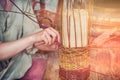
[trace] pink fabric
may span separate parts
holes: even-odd
[[[35,57],[34,59],[33,57],[32,63],[33,61],[32,66],[28,71],[23,78],[19,79],[22,80],[42,80],[42,77],[44,73],[46,66],[46,60],[44,59],[39,58]]]

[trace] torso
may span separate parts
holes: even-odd
[[[1,6],[1,1],[3,0],[0,0],[0,41],[3,42],[7,42],[17,40],[26,35],[29,29],[26,24],[24,26],[23,22],[25,23],[24,17],[26,17],[22,14],[18,14],[21,13],[19,9],[17,9],[14,5],[10,8],[3,8],[2,4]],[[8,75],[12,74],[12,78],[13,77],[16,76],[20,77],[27,71],[31,65],[32,61],[31,60],[31,56],[26,53],[28,52],[24,51],[22,52],[20,53],[22,54],[19,54],[13,57],[11,61],[8,63],[6,64],[9,64],[7,68],[2,70],[0,73],[0,80],[13,80],[15,79],[4,79],[4,75],[6,77],[5,75]],[[21,10],[26,11],[27,11],[28,7],[29,8],[31,7],[27,4],[28,2],[28,0],[14,0],[14,2]],[[20,13],[8,12],[11,11],[19,12]],[[30,28],[30,31],[34,31],[33,30],[33,28]],[[2,10],[10,10],[6,12]],[[12,70],[11,71],[10,73],[8,70]],[[3,62],[1,61],[0,61],[1,64]],[[6,70],[8,71],[6,72],[4,71]],[[19,73],[17,73],[14,72],[18,72],[19,71]],[[6,61],[9,60],[8,58]],[[20,72],[20,74],[23,74],[21,75],[19,75]],[[22,66],[23,64],[24,66],[24,67]],[[6,63],[5,60],[4,62]],[[11,78],[11,76],[9,77],[10,78]],[[34,29],[36,29],[35,27]],[[29,32],[31,33],[33,32]]]

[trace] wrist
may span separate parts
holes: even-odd
[[[30,43],[33,45],[36,41],[35,37],[36,36],[32,35],[30,36],[29,37]]]

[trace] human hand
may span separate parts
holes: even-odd
[[[36,48],[43,51],[55,51],[59,49],[60,45],[58,42],[55,42],[50,45],[48,45],[42,44],[38,42],[39,43],[36,43],[34,44],[35,48]]]
[[[39,45],[50,45],[56,42],[59,43],[61,43],[60,36],[58,32],[54,29],[51,27],[44,29],[41,31],[34,34],[35,43],[39,43]]]

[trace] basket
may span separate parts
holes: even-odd
[[[87,80],[89,76],[90,72],[90,68],[89,57],[89,50],[86,48],[64,48],[59,51],[60,52],[59,57],[60,55],[59,59],[60,57],[60,76],[61,80],[74,80],[72,79],[79,80]]]

